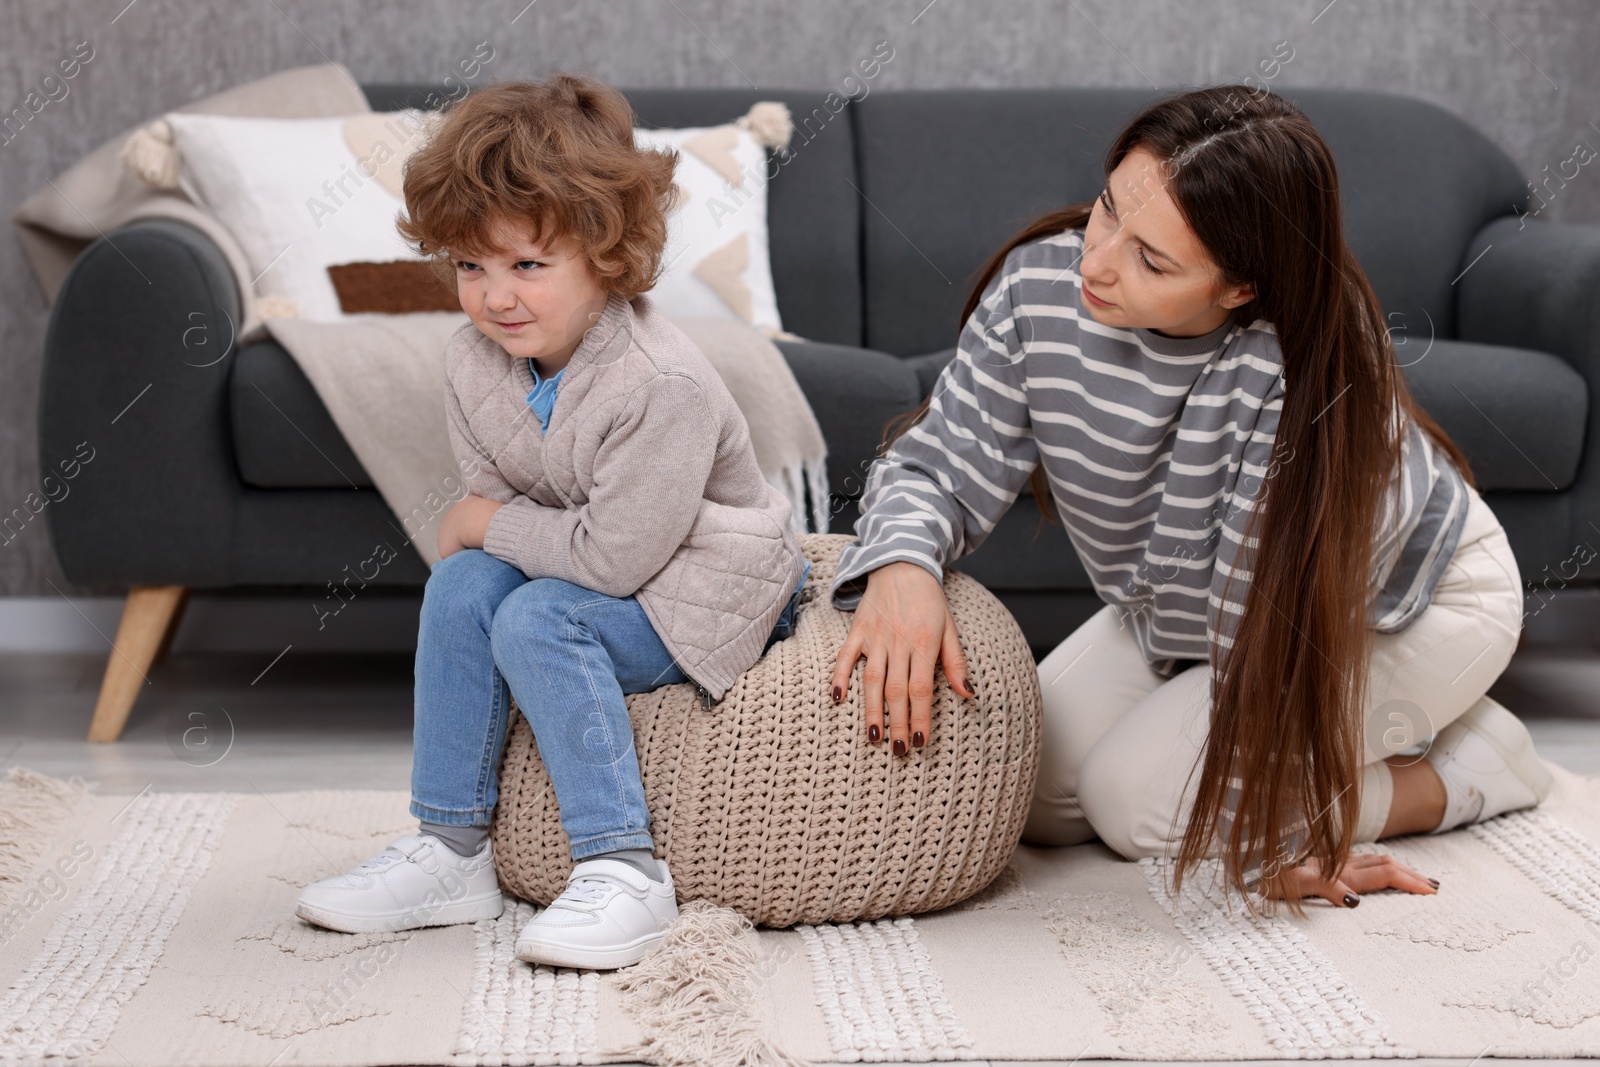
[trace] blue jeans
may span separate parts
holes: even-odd
[[[646,802],[624,695],[688,680],[667,650],[634,597],[616,598],[555,578],[528,579],[519,569],[476,548],[456,552],[435,566],[425,588],[415,666],[415,715],[411,813],[421,820],[446,825],[488,826],[497,800],[497,775],[509,724],[509,697],[513,695],[530,725],[553,788],[575,861],[619,849],[653,848]],[[799,592],[795,590],[765,647],[792,633]]]

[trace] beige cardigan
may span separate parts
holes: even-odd
[[[447,405],[451,443],[471,493],[502,503],[487,527],[483,549],[534,577],[556,577],[614,597],[636,596],[651,624],[684,673],[716,700],[754,663],[803,573],[804,558],[790,526],[790,503],[759,471],[745,419],[719,376],[693,342],[642,296],[629,303],[613,293],[596,325],[588,331],[563,373],[546,434],[525,401],[534,384],[525,359],[513,357],[469,322],[452,336],[446,349]]]

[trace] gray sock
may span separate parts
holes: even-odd
[[[664,882],[652,850],[640,848],[617,850],[586,857],[585,860],[606,859],[615,860],[628,864],[657,883]]]
[[[475,855],[488,838],[489,828],[485,826],[452,826],[422,821],[420,825],[420,833],[427,834],[437,837],[459,856],[468,857]]]

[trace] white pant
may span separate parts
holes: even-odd
[[[1210,720],[1211,666],[1198,663],[1167,680],[1151,669],[1113,606],[1105,606],[1039,663],[1044,712],[1042,762],[1023,840],[1040,846],[1077,844],[1098,837],[1127,859],[1176,853],[1197,788],[1189,775],[1203,751]],[[1385,758],[1433,736],[1479,700],[1507,665],[1518,641],[1523,607],[1522,581],[1504,531],[1486,503],[1470,488],[1469,510],[1457,549],[1442,575],[1430,605],[1399,633],[1373,635],[1367,709],[1367,740],[1356,841],[1375,841],[1388,817],[1394,786]]]

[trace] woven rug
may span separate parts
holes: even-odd
[[[1125,863],[1097,844],[1061,850],[1020,849],[994,886],[954,909],[909,919],[753,931],[730,913],[691,903],[670,942],[637,968],[611,975],[528,967],[512,958],[514,934],[534,909],[518,902],[496,921],[388,935],[341,935],[302,924],[291,912],[301,885],[355,864],[412,826],[403,792],[188,793],[108,796],[19,769],[0,788],[0,1063],[143,1065],[739,1063],[1115,1058],[1206,1059],[1600,1056],[1600,782],[1556,769],[1558,792],[1542,807],[1441,836],[1404,838],[1378,846],[1443,882],[1438,896],[1370,893],[1354,911],[1310,903],[1305,919],[1251,920],[1196,891],[1169,900],[1160,863]]]

